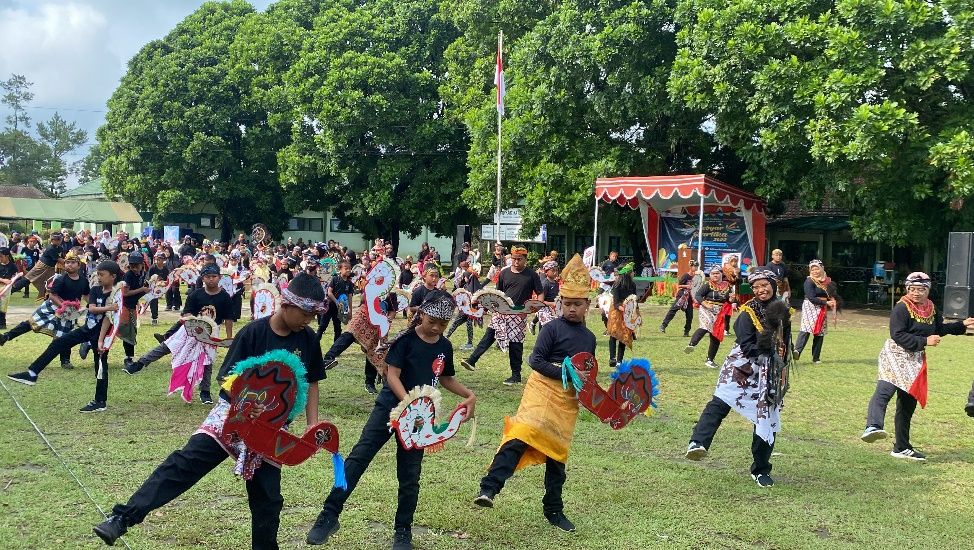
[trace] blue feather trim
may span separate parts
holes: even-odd
[[[288,366],[294,374],[297,387],[294,405],[289,413],[288,422],[292,421],[300,412],[304,411],[307,400],[308,383],[306,377],[307,370],[301,360],[295,355],[287,350],[277,349],[268,352],[262,355],[245,359],[236,363],[229,373],[239,375],[251,368],[270,362],[280,362]]]
[[[333,463],[334,483],[334,487],[344,490],[348,488],[346,477],[344,460],[340,453],[336,453],[332,455]]]
[[[569,378],[571,381],[571,385],[576,392],[580,392],[583,386],[583,383],[575,369],[570,357],[565,357],[562,364],[562,378],[563,388],[567,390],[569,389]]]
[[[640,367],[648,373],[652,387],[651,406],[657,408],[656,397],[660,394],[659,385],[659,381],[656,373],[652,368],[649,360],[644,358],[633,358],[622,362],[610,376],[611,380],[616,380],[622,375],[630,373],[634,367]]]

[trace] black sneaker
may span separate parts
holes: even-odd
[[[701,460],[706,457],[708,453],[708,449],[695,441],[691,441],[686,452],[685,457],[690,460],[697,461]]]
[[[769,474],[761,474],[753,475],[752,473],[752,478],[760,488],[770,488],[774,485],[774,481]]]
[[[891,451],[891,456],[899,458],[907,459],[917,461],[926,461],[926,456],[922,453],[913,448],[909,448],[901,451]]]
[[[91,349],[91,344],[88,342],[83,342],[79,347],[79,355],[82,360],[86,360],[87,356]]]
[[[165,343],[166,339],[164,335],[165,334],[156,333],[153,335],[156,340],[161,344]]]
[[[565,516],[563,512],[545,512],[544,514],[549,523],[566,532],[575,532],[575,525]]]
[[[478,496],[473,501],[475,505],[486,508],[493,508],[493,499],[495,495],[488,491],[482,490]]]
[[[973,401],[966,403],[965,410],[966,414],[970,417],[974,417],[974,401]]]
[[[336,359],[332,359],[332,360],[326,363],[324,367],[324,370],[330,370],[338,366],[338,360]]]
[[[411,528],[397,528],[394,532],[392,550],[413,550]]]
[[[521,378],[519,377],[511,376],[503,382],[504,385],[511,386],[517,385],[521,383]]]
[[[117,515],[113,515],[108,517],[105,521],[93,528],[93,532],[109,546],[113,546],[116,540],[122,536],[127,532],[127,528],[122,517]]]
[[[8,337],[6,333],[2,334],[0,334],[0,346],[2,346],[8,341]]]
[[[35,385],[37,381],[37,377],[32,375],[26,371],[24,372],[7,375],[8,379],[30,386]]]
[[[61,367],[66,370],[72,370],[75,368],[73,364],[69,362],[64,362],[66,363],[61,363]]]
[[[313,526],[309,531],[305,542],[310,545],[320,545],[325,543],[333,534],[339,530],[340,524],[337,517],[335,517],[322,511],[318,516]]]
[[[664,334],[666,329],[666,327],[662,325],[658,328],[659,333]]]
[[[213,404],[213,401],[209,392],[201,392],[200,395],[200,399],[201,403],[205,405],[209,405]]]
[[[476,369],[476,364],[468,359],[465,359],[461,360],[461,366],[463,366],[466,370],[471,371],[475,371]]]
[[[692,335],[690,333],[689,331],[685,331],[683,334],[683,337],[688,338]]]
[[[107,404],[104,402],[91,401],[85,406],[79,409],[79,412],[84,413],[101,412],[107,410]]]
[[[374,383],[367,383],[369,382],[365,383],[365,389],[368,394],[372,394],[373,395],[378,393],[376,387]]]
[[[145,365],[138,361],[133,361],[127,357],[124,361],[123,371],[130,375],[134,375],[143,369]]]

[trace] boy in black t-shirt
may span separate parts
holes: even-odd
[[[350,279],[351,265],[346,259],[338,263],[338,274],[333,276],[327,288],[327,295],[330,305],[327,312],[319,317],[319,326],[317,334],[320,339],[329,323],[332,323],[336,340],[340,337],[342,330],[339,301],[340,296],[346,296],[345,307],[351,307],[352,299],[355,289],[355,285]]]
[[[116,282],[121,276],[121,270],[113,260],[99,263],[97,270],[99,286],[91,289],[88,298],[87,314],[83,325],[52,341],[41,355],[31,363],[26,371],[7,376],[12,379],[30,385],[35,384],[39,375],[56,356],[70,353],[71,347],[87,342],[95,352],[95,363],[96,387],[94,399],[79,411],[84,413],[104,411],[107,407],[108,374],[107,369],[107,352],[101,352],[98,343],[104,317],[107,312],[115,311],[117,305],[105,305]]]
[[[134,356],[137,336],[137,308],[140,297],[149,291],[147,284],[148,279],[145,272],[144,258],[141,252],[136,250],[128,254],[128,268],[123,277],[126,287],[122,290],[123,296],[123,310],[120,316],[118,334],[118,338],[122,340],[125,356],[125,365],[129,364]]]
[[[408,308],[411,315],[414,315],[424,301],[427,294],[435,289],[440,279],[441,275],[439,268],[435,263],[428,263],[423,266],[423,284],[412,291]]]
[[[50,244],[35,262],[24,278],[15,282],[10,292],[16,292],[22,289],[26,289],[32,282],[38,291],[38,300],[43,299],[47,292],[46,283],[55,275],[57,265],[63,254],[62,246],[62,234],[53,232],[50,236]]]
[[[696,260],[690,260],[689,265],[688,272],[683,274],[678,281],[678,290],[671,305],[662,322],[659,328],[659,332],[663,333],[678,311],[683,311],[685,315],[684,337],[689,337],[693,314],[693,303],[691,287],[693,274],[696,272],[697,266]]]
[[[215,264],[207,264],[201,271],[202,286],[193,291],[186,299],[180,321],[186,317],[200,315],[204,308],[211,306],[215,312],[214,323],[224,325],[225,330],[229,331],[231,324],[229,317],[231,306],[231,297],[219,286],[220,270]],[[166,341],[178,331],[182,325],[181,321],[175,325],[161,337],[160,344],[135,361],[127,361],[123,369],[126,373],[131,375],[140,371],[148,365],[171,353]],[[211,365],[206,365],[200,385],[200,400],[205,404],[212,404],[210,391]]]
[[[170,271],[166,264],[166,260],[165,253],[160,250],[154,254],[154,263],[149,269],[147,275],[149,279],[155,275],[158,281],[165,281],[169,278]],[[155,299],[150,302],[151,324],[158,325],[158,316],[159,300]]]
[[[465,420],[473,417],[476,396],[455,378],[452,344],[442,335],[454,311],[453,299],[444,291],[435,290],[430,292],[418,311],[410,328],[393,343],[385,359],[389,366],[384,387],[379,394],[361,435],[345,462],[347,489],[333,489],[325,501],[323,509],[307,537],[307,543],[314,545],[322,544],[340,528],[338,518],[344,505],[371,461],[392,435],[388,427],[390,413],[411,389],[424,385],[441,386],[464,399],[460,405],[468,408]],[[394,549],[411,549],[411,527],[419,493],[419,481],[424,449],[405,450],[397,440],[397,477],[399,481],[398,503],[394,527]],[[443,369],[441,373],[434,372],[434,363],[442,363]]]
[[[318,423],[319,381],[325,378],[318,341],[308,325],[324,305],[324,293],[319,281],[300,273],[282,294],[282,306],[272,316],[257,320],[243,327],[235,338],[220,370],[222,377],[241,360],[258,356],[275,349],[284,349],[298,356],[306,366],[308,387],[305,412],[308,426]],[[221,400],[211,412],[205,424],[191,437],[183,448],[172,453],[149,477],[124,505],[117,503],[108,519],[94,528],[94,533],[110,546],[132,526],[141,523],[149,513],[182,494],[229,456],[230,450],[224,447],[211,432],[215,429],[221,430],[230,406],[225,395],[221,394]],[[280,490],[281,474],[280,467],[265,461],[256,469],[246,485],[251,518],[252,537],[251,546],[256,549],[278,549],[277,537],[283,500]]]
[[[75,320],[67,320],[57,313],[63,302],[78,302],[90,292],[88,279],[80,275],[81,260],[76,251],[72,249],[64,260],[65,272],[56,278],[46,299],[34,313],[30,321],[23,321],[8,332],[0,336],[0,346],[13,339],[32,330],[55,338],[59,338],[71,332],[75,326]],[[60,353],[62,367],[68,369],[74,368],[70,363],[70,348]],[[32,385],[32,382],[11,378],[19,382],[26,383]]]

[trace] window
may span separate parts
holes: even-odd
[[[876,260],[876,247],[875,243],[849,242],[832,242],[832,259],[833,265],[845,267],[872,267]]]
[[[549,253],[552,250],[556,250],[562,255],[566,254],[566,249],[565,245],[566,237],[563,235],[549,235],[547,244]]]
[[[608,240],[609,251],[617,251],[621,257],[632,257],[632,252],[631,247],[627,244],[622,243],[621,237],[617,236],[610,236]]]
[[[780,240],[777,247],[782,250],[784,257],[784,261],[788,263],[806,263],[814,259],[818,258],[818,241],[787,240]]]
[[[200,217],[200,224],[199,222],[200,227],[212,227],[213,225],[213,217],[211,216],[205,215]]]
[[[288,221],[288,230],[291,231],[296,231],[300,230],[299,227],[299,219],[297,218],[290,218]]]
[[[593,242],[593,236],[581,235],[583,236],[576,236],[574,240],[574,247],[572,251],[574,253],[583,253],[586,248],[592,246]]]
[[[322,232],[323,228],[323,220],[320,218],[307,218],[308,226],[308,231],[317,232]]]
[[[357,230],[350,226],[347,226],[344,228],[341,227],[341,220],[337,218],[332,217],[329,224],[330,232],[349,233],[357,233]]]

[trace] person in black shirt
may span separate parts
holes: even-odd
[[[772,261],[765,267],[776,275],[777,279],[777,294],[779,298],[787,303],[790,301],[791,292],[789,278],[789,270],[783,261],[783,252],[779,249],[774,249],[771,253]]]
[[[32,282],[38,291],[38,299],[43,299],[47,292],[46,285],[49,279],[55,275],[55,269],[63,254],[62,247],[62,234],[53,232],[50,236],[50,245],[33,265],[33,266],[23,278],[15,282],[10,292],[15,292],[28,287]]]
[[[411,293],[409,307],[410,314],[415,314],[419,307],[424,301],[427,294],[432,291],[435,290],[440,279],[441,275],[439,268],[435,263],[428,263],[423,266],[423,284],[414,289]]]
[[[460,363],[469,370],[475,370],[477,362],[495,341],[508,353],[512,376],[503,382],[506,385],[520,384],[524,341],[526,328],[526,319],[524,315],[506,315],[495,313],[491,317],[490,325],[471,356]],[[504,292],[512,301],[515,307],[522,306],[534,294],[544,293],[540,278],[536,272],[526,266],[527,249],[515,245],[512,249],[512,265],[501,272],[496,286],[497,290]]]
[[[5,247],[0,247],[0,286],[5,286],[10,284],[12,279],[18,272],[18,268],[14,262],[9,248]],[[0,296],[0,329],[6,329],[6,314],[9,303],[10,293],[10,288]]]
[[[170,271],[166,264],[166,258],[165,253],[160,250],[154,254],[154,264],[149,268],[147,276],[150,278],[155,275],[158,281],[167,281]],[[158,316],[159,300],[155,299],[150,302],[151,324],[158,325]]]
[[[688,272],[683,274],[678,281],[677,292],[674,299],[659,328],[659,333],[664,333],[669,323],[671,322],[678,311],[683,311],[685,315],[684,337],[689,337],[693,313],[693,301],[691,295],[691,284],[693,275],[696,271],[698,265],[696,260],[690,260],[689,265]]]
[[[240,361],[278,349],[286,350],[299,357],[306,367],[307,397],[305,411],[308,427],[318,423],[319,381],[326,377],[321,361],[320,347],[313,331],[307,326],[324,306],[324,292],[318,280],[299,273],[282,295],[282,306],[271,316],[254,321],[243,327],[236,336],[219,371],[222,378]],[[190,489],[195,483],[221,463],[233,452],[224,446],[213,432],[221,430],[229,408],[228,396],[221,392],[220,402],[214,407],[205,423],[188,441],[182,449],[174,452],[157,468],[125,504],[117,504],[108,519],[94,528],[95,533],[110,546],[132,526],[142,522],[148,514]],[[252,539],[251,546],[255,549],[278,549],[277,536],[284,502],[280,489],[281,467],[265,460],[246,482],[249,507],[251,512]]]
[[[25,257],[25,263],[23,271],[25,275],[38,263],[41,252],[39,248],[39,237],[36,235],[31,235],[27,240],[21,252]],[[30,286],[29,282],[15,285],[19,287],[23,285],[24,297],[29,299],[29,292]]]
[[[355,290],[355,284],[350,280],[351,264],[346,260],[341,260],[338,265],[338,274],[333,276],[327,287],[327,298],[330,303],[327,313],[321,315],[319,319],[319,326],[317,334],[320,339],[329,323],[333,325],[335,341],[339,338],[342,332],[339,300],[341,296],[345,296],[345,306],[350,308]]]
[[[231,322],[229,318],[231,307],[231,299],[227,292],[219,286],[220,274],[219,269],[214,263],[204,267],[201,273],[202,285],[187,297],[181,316],[180,322],[175,324],[160,339],[160,344],[135,361],[127,361],[123,370],[129,375],[135,374],[150,364],[170,354],[172,350],[168,346],[166,341],[177,333],[182,326],[182,320],[191,316],[199,316],[204,308],[211,308],[214,312],[214,322],[218,325],[223,323],[225,331],[231,330]],[[212,403],[210,392],[211,366],[206,364],[200,384],[200,399],[205,404]]]
[[[539,324],[543,325],[554,319],[554,314],[556,306],[556,300],[559,293],[559,285],[558,280],[559,272],[559,268],[556,260],[551,259],[546,261],[542,266],[542,271],[544,276],[541,280],[543,290],[540,299],[549,307],[539,310],[532,320],[530,327],[531,333],[535,334]]]
[[[379,394],[359,440],[352,449],[345,462],[347,490],[336,488],[331,491],[307,538],[307,543],[314,545],[322,544],[341,527],[338,520],[345,503],[355,488],[361,476],[377,453],[392,436],[388,426],[391,411],[412,390],[423,385],[439,385],[464,399],[459,406],[467,409],[465,420],[473,417],[476,398],[474,394],[455,378],[452,345],[442,334],[452,316],[454,306],[452,298],[445,291],[435,290],[428,295],[415,317],[411,327],[393,343],[385,359],[389,366],[384,387]],[[399,481],[398,504],[394,525],[394,549],[411,548],[411,528],[419,494],[419,481],[424,449],[405,450],[397,441],[396,475]],[[436,372],[433,367],[438,364],[442,366],[442,372]]]
[[[726,314],[731,311],[731,305],[734,300],[733,294],[733,288],[728,282],[724,281],[720,266],[711,266],[709,280],[698,289],[694,299],[699,305],[698,311],[699,327],[693,334],[690,341],[683,351],[688,354],[693,352],[696,346],[705,335],[709,336],[709,344],[706,365],[711,368],[720,367],[714,361],[720,345],[725,335]]]
[[[122,291],[123,295],[123,309],[119,321],[118,337],[122,340],[125,356],[125,366],[132,362],[135,352],[135,347],[137,339],[137,313],[136,309],[141,296],[148,292],[149,288],[147,283],[148,279],[145,271],[144,258],[141,252],[135,249],[127,255],[128,267],[122,279],[126,286]]]
[[[60,337],[54,339],[40,356],[31,363],[26,371],[7,376],[12,379],[30,385],[36,383],[39,375],[55,357],[69,354],[72,347],[86,342],[95,351],[95,367],[96,386],[94,399],[79,411],[84,413],[104,411],[107,407],[108,378],[107,363],[107,352],[101,352],[98,343],[105,314],[116,309],[115,305],[106,305],[116,282],[121,276],[121,270],[115,262],[107,261],[98,265],[97,270],[99,286],[91,289],[88,298],[88,306],[86,318],[83,325]],[[72,263],[66,260],[65,265]]]
[[[30,321],[23,321],[8,332],[0,336],[0,346],[13,339],[32,330],[55,338],[59,338],[71,332],[75,326],[75,320],[68,321],[56,314],[63,302],[80,302],[90,291],[88,279],[79,274],[81,265],[80,258],[74,249],[65,260],[65,272],[56,278],[46,300],[42,304],[34,313]],[[60,355],[62,368],[73,369],[70,360],[70,349],[65,349]]]
[[[479,274],[472,271],[469,261],[465,260],[460,263],[461,274],[458,281],[458,288],[462,288],[468,291],[472,295],[480,290]],[[467,342],[459,348],[462,350],[473,350],[473,330],[474,320],[462,311],[458,311],[457,315],[446,334],[446,338],[450,338],[455,330],[462,324],[466,324]],[[477,319],[481,324],[482,327],[482,319]]]
[[[549,523],[565,531],[574,531],[574,525],[565,517],[562,496],[562,489],[566,479],[566,463],[578,413],[578,401],[573,389],[565,389],[562,382],[563,361],[585,351],[595,356],[596,337],[585,325],[584,320],[590,304],[589,293],[591,279],[581,257],[576,254],[564,268],[561,292],[563,316],[543,325],[529,360],[529,364],[533,371],[529,377],[516,415],[507,419],[501,444],[492,461],[487,474],[481,480],[479,494],[474,501],[477,506],[493,508],[494,499],[517,469],[536,464],[545,464],[543,514]],[[579,376],[584,379],[587,375],[580,372]]]

